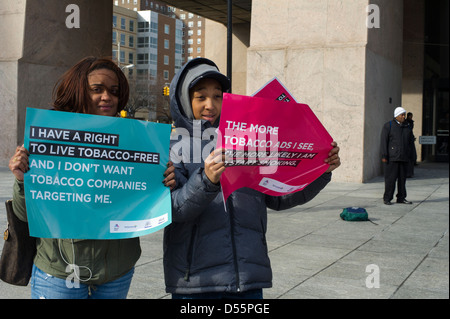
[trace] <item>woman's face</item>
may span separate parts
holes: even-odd
[[[106,69],[93,70],[88,76],[89,92],[91,99],[91,103],[88,110],[89,114],[109,116],[116,116],[118,109],[118,104],[119,82],[117,76],[112,70]]]

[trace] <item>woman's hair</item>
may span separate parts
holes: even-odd
[[[118,105],[118,113],[127,105],[129,94],[129,87],[128,82],[124,74],[121,70],[112,60],[104,58],[86,57],[64,73],[55,86],[53,90],[53,106],[55,110],[79,113],[88,113],[90,102],[88,76],[93,70],[106,69],[113,71],[117,76],[119,84]]]

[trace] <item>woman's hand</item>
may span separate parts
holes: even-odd
[[[220,178],[226,167],[225,166],[225,149],[222,148],[214,150],[206,159],[205,162],[205,173],[208,178],[212,183],[217,184],[219,183],[220,179]]]
[[[165,179],[163,181],[164,185],[171,188],[169,189],[172,190],[176,187],[175,172],[175,167],[173,166],[173,162],[169,161],[167,164],[167,168],[168,167],[164,173],[164,175]]]
[[[26,148],[25,149],[23,145],[17,147],[14,156],[10,159],[9,164],[9,168],[16,178],[17,180],[22,182],[24,179],[24,173],[26,173],[29,169],[29,153]]]
[[[341,165],[339,154],[339,151],[340,149],[335,141],[334,141],[330,144],[334,147],[333,148],[329,153],[328,156],[329,156],[326,160],[325,158],[325,162],[329,164],[331,166],[327,169],[326,173],[330,173]]]

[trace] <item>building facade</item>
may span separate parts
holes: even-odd
[[[137,39],[138,13],[118,6],[113,6],[113,20],[112,43],[112,59],[117,62],[118,66],[122,68],[129,79],[133,79],[135,72],[137,45]]]

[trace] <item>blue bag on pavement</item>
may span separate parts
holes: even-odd
[[[340,215],[341,219],[348,221],[369,221],[368,214],[366,210],[366,209],[359,207],[348,207],[343,209],[342,213]]]

